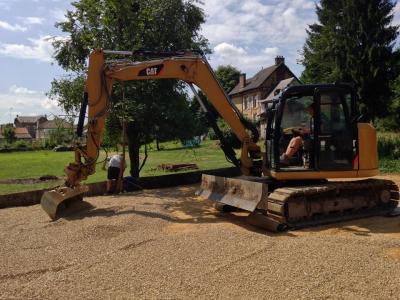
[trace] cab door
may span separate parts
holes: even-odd
[[[317,88],[314,95],[315,110],[313,135],[314,135],[315,166],[317,170],[325,170],[329,171],[338,170],[353,170],[353,162],[357,154],[356,144],[357,136],[357,131],[351,121],[352,111],[354,101],[351,91],[344,88],[329,87],[329,88]]]

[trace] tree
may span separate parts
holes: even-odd
[[[70,111],[79,111],[78,93],[73,93],[69,90],[79,90],[82,74],[87,70],[86,61],[91,49],[98,48],[122,50],[147,49],[157,51],[188,49],[199,49],[208,54],[208,41],[199,33],[201,24],[205,21],[204,13],[196,4],[196,0],[127,0],[123,1],[115,0],[79,0],[72,3],[73,9],[67,12],[66,21],[55,25],[70,36],[66,39],[55,40],[53,44],[56,50],[55,57],[57,61],[65,70],[73,72],[71,77],[53,81],[50,94],[57,97],[61,105]],[[173,126],[180,115],[176,113],[176,105],[190,107],[185,96],[186,92],[176,80],[166,80],[164,81],[129,82],[122,84],[115,84],[113,92],[113,109],[111,113],[118,117],[118,104],[122,99],[123,90],[130,117],[127,129],[129,152],[131,160],[131,175],[138,178],[139,154],[139,147],[153,138],[157,128],[163,132]],[[180,124],[177,128],[185,128],[186,124]]]
[[[385,131],[394,131],[394,132],[398,131],[398,129],[400,125],[400,74],[392,83],[392,88],[394,95],[394,96],[390,105],[388,109],[389,113],[387,117],[385,118],[379,119],[376,123],[378,129]]]
[[[389,0],[340,0],[336,1],[322,0],[316,9],[319,23],[310,25],[308,31],[308,37],[304,46],[302,63],[305,68],[301,78],[304,82],[339,81],[349,81],[354,83],[359,97],[360,111],[373,119],[387,115],[390,104],[391,93],[390,82],[395,78],[396,72],[394,67],[399,55],[393,49],[398,33],[398,26],[392,26],[394,2]]]
[[[230,65],[219,65],[215,71],[215,75],[223,88],[227,94],[236,86],[239,81],[239,76],[240,78],[241,71]],[[208,111],[209,111],[217,118],[221,117],[216,110],[209,102],[207,98],[202,91],[197,91],[200,98],[206,106]],[[193,97],[192,100],[193,104],[192,105],[192,111],[200,111],[201,117],[197,120],[204,123],[205,125],[207,122],[200,109],[200,107],[195,97]],[[201,126],[203,125],[198,125]]]
[[[5,126],[3,130],[3,135],[5,139],[5,140],[8,144],[12,144],[15,140],[16,142],[15,129],[13,126]]]
[[[241,73],[239,70],[234,67],[230,65],[222,65],[218,66],[215,72],[217,77],[225,91],[228,93],[238,84],[240,75]]]
[[[63,78],[59,79],[54,79],[51,83],[51,88],[47,95],[51,98],[57,100],[59,104],[67,113],[76,114],[79,110],[81,102],[84,89],[85,79],[84,75],[80,72],[72,75],[68,75]]]

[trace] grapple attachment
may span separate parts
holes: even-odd
[[[75,201],[79,201],[83,200],[82,195],[89,190],[87,186],[80,185],[74,188],[62,187],[54,190],[48,191],[44,193],[41,199],[41,206],[43,210],[47,213],[52,220],[56,220],[58,214],[60,210],[64,208],[68,202]]]
[[[252,212],[256,209],[260,202],[268,196],[268,185],[264,183],[258,182],[235,178],[229,178],[203,174],[202,177],[201,187],[197,194],[205,198],[219,203],[228,205],[248,211]]]

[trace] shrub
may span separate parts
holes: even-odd
[[[15,148],[20,149],[32,149],[32,148],[31,144],[25,141],[19,140],[21,141],[16,141],[13,145]]]
[[[395,159],[400,159],[400,136],[399,134],[391,133],[381,133],[379,134],[378,135],[378,153],[380,158]]]

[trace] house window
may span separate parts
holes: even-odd
[[[254,95],[253,98],[253,108],[256,108],[257,106],[257,97],[258,99],[257,95]]]
[[[248,108],[248,96],[244,96],[243,100],[243,104],[244,110],[247,110]]]

